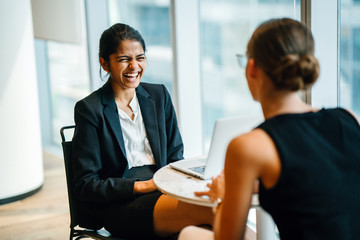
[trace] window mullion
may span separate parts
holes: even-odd
[[[174,61],[174,100],[178,116],[180,128],[185,147],[185,157],[200,155],[203,154],[202,113],[200,63],[200,51],[199,0],[171,0],[172,41]]]

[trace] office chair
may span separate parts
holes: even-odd
[[[66,141],[65,130],[73,129],[76,127],[74,126],[65,126],[60,129],[60,133],[62,141],[62,145],[64,158],[66,178],[67,182],[68,197],[70,213],[70,240],[76,240],[85,238],[89,238],[99,240],[126,240],[122,238],[112,237],[110,233],[104,229],[96,230],[85,229],[77,227],[78,225],[78,214],[77,216],[78,200],[74,195],[73,182],[73,177],[72,172],[71,161],[72,141]]]

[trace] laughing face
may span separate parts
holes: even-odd
[[[125,90],[132,88],[136,88],[139,84],[147,65],[146,60],[145,54],[142,46],[139,41],[131,40],[126,40],[121,42],[116,52],[109,56],[109,60],[107,63],[104,59],[100,58],[100,63],[105,71],[109,73],[111,78],[112,84]]]

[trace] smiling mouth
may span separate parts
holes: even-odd
[[[138,74],[140,73],[124,73],[124,76],[128,78],[134,78],[140,75]]]
[[[123,75],[123,76],[129,79],[136,79],[139,75],[139,73],[126,73],[124,74]]]

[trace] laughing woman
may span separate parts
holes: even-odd
[[[72,158],[76,196],[79,200],[79,222],[81,227],[96,229],[104,227],[113,235],[138,239],[156,239],[160,236],[170,236],[190,224],[212,224],[213,215],[209,209],[179,202],[175,199],[161,194],[157,189],[152,178],[155,171],[171,162],[183,159],[183,142],[178,128],[176,115],[169,93],[163,85],[144,83],[140,82],[146,69],[147,61],[145,54],[146,49],[144,40],[138,31],[125,24],[116,24],[104,31],[100,39],[99,54],[99,61],[102,69],[108,73],[108,81],[99,89],[77,103],[75,107],[75,119],[76,127],[73,139],[73,153]]]

